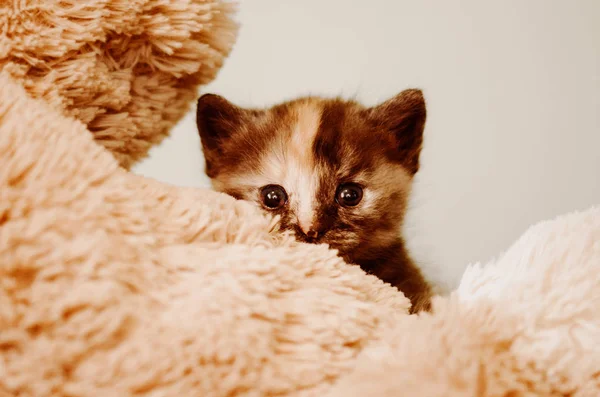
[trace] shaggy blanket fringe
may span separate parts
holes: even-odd
[[[41,98],[62,114],[76,118],[86,125],[98,143],[109,149],[126,169],[146,155],[150,147],[162,141],[172,127],[189,109],[189,105],[197,96],[197,87],[213,80],[236,40],[237,26],[231,17],[235,9],[232,3],[220,0],[2,0],[0,4],[0,68],[16,78],[33,98]]]
[[[177,188],[134,175],[125,170],[163,136],[194,98],[196,87],[214,76],[235,38],[235,25],[227,16],[232,9],[229,3],[196,0],[22,1],[0,6],[0,114],[0,396],[434,396],[600,396],[600,208],[593,208],[536,224],[493,262],[468,267],[457,290],[447,297],[434,298],[432,314],[408,315],[409,302],[399,291],[343,261],[325,246],[307,245],[275,232],[273,220],[262,216],[251,205],[208,190]],[[115,48],[121,48],[114,65],[107,55]],[[129,75],[120,90],[109,84]],[[92,72],[105,70],[104,78]],[[155,97],[156,90],[170,93]]]

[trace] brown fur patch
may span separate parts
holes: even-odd
[[[242,109],[215,95],[205,95],[199,100],[197,121],[206,160],[206,169],[215,189],[255,203],[266,211],[280,215],[281,229],[293,231],[299,241],[314,243],[326,243],[337,250],[347,262],[358,264],[365,270],[398,287],[411,299],[415,310],[429,307],[430,288],[409,256],[400,233],[413,176],[419,169],[419,156],[426,113],[422,94],[417,90],[408,90],[376,107],[366,108],[357,102],[313,97],[300,98],[264,110]],[[278,185],[286,189],[288,201],[280,208],[271,211],[261,202],[261,188],[267,185]],[[362,199],[355,207],[343,207],[336,199],[337,189],[348,182],[362,187]]]

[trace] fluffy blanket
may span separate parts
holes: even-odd
[[[236,40],[237,24],[231,19],[235,7],[227,1],[218,0],[4,0],[0,2],[0,68],[18,80],[33,98],[41,98],[60,113],[83,121],[98,143],[110,150],[123,167],[128,167],[146,155],[151,146],[160,142],[168,133],[170,129],[187,111],[191,102],[196,98],[198,86],[213,80]]]
[[[22,9],[4,11],[0,85],[0,396],[230,396],[234,395],[395,396],[599,396],[600,388],[600,209],[594,208],[541,223],[528,230],[512,247],[491,263],[469,267],[455,293],[434,299],[432,314],[407,315],[409,301],[395,289],[337,258],[327,247],[301,244],[272,231],[274,223],[245,203],[211,191],[172,187],[134,175],[122,168],[132,163],[176,121],[177,107],[193,97],[187,92],[203,82],[192,76],[213,75],[229,49],[221,49],[219,61],[202,61],[214,33],[232,36],[236,27],[222,11],[230,5],[197,1],[62,1],[54,5],[76,11],[51,38],[27,39],[27,32],[56,25],[39,9],[49,2],[13,2]],[[92,94],[97,80],[79,74],[59,88],[48,85],[55,66],[69,58],[73,66],[88,62],[87,45],[54,58],[48,52],[27,50],[29,44],[48,39],[60,54],[62,37],[69,28],[78,32],[75,42],[91,39],[91,32],[109,32],[96,42],[92,52],[100,58],[116,41],[135,37],[148,52],[146,60],[162,56],[170,72],[142,60],[139,68],[114,63],[110,74],[131,73],[129,80],[167,74],[177,101],[150,104],[152,96],[129,96],[126,109],[161,108],[161,126],[144,136],[133,121],[123,130],[106,128],[77,112],[78,104],[101,98],[109,102],[137,89]],[[153,33],[170,37],[168,26],[188,26],[181,18],[191,18],[190,6],[202,16],[202,33],[164,38],[172,47],[153,47]],[[126,26],[145,25],[139,36],[115,25],[84,18],[95,10],[100,20],[115,18]],[[135,120],[134,112],[112,109],[98,102],[94,118],[118,114],[125,120]],[[186,56],[169,58],[169,48],[181,48],[188,42]],[[139,11],[124,20],[128,4]],[[156,24],[135,23],[145,16]],[[197,59],[194,67],[184,68],[190,58]],[[182,88],[188,80],[193,88]]]

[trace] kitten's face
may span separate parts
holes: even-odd
[[[242,109],[215,95],[204,95],[198,102],[197,120],[206,161],[206,171],[215,189],[254,203],[267,213],[280,215],[282,228],[293,232],[298,240],[313,243],[326,243],[351,260],[398,240],[413,175],[417,172],[425,117],[425,103],[419,90],[407,90],[379,106],[366,108],[355,102],[307,97],[284,103],[265,110]]]

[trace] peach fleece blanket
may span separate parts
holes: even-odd
[[[0,396],[278,396],[600,396],[600,208],[593,208],[536,224],[493,262],[468,267],[456,292],[434,300],[432,314],[407,315],[409,302],[400,292],[341,260],[327,247],[301,244],[274,232],[274,223],[243,202],[208,190],[176,188],[131,174],[126,169],[165,135],[195,96],[195,90],[214,76],[236,39],[230,3],[198,0],[68,1],[18,1],[0,7],[0,301]]]

